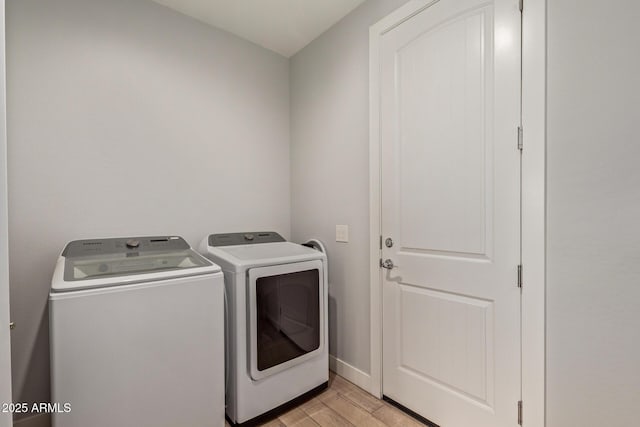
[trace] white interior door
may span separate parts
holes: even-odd
[[[11,403],[11,375],[10,352],[9,305],[8,247],[7,235],[8,231],[7,168],[6,151],[5,65],[5,21],[4,17],[5,7],[5,0],[0,0],[0,403]],[[12,417],[10,413],[0,411],[0,427],[8,427],[12,425]]]
[[[383,394],[443,427],[500,427],[517,425],[521,389],[520,324],[520,290],[516,282],[520,257],[520,152],[516,143],[520,116],[520,14],[518,0],[439,0],[382,35],[380,51],[381,222],[383,239],[392,238],[392,247],[382,244],[382,258],[392,260],[396,267],[383,271]]]

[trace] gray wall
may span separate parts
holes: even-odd
[[[638,126],[640,122],[640,25],[640,3],[630,0],[617,0],[610,2],[582,1],[556,0],[548,2],[548,99],[547,182],[548,191],[547,314],[547,427],[583,426],[623,426],[638,425],[640,389],[640,183]]]
[[[12,317],[18,324],[12,335],[14,401],[46,401],[49,397],[49,373],[47,295],[54,263],[65,242],[88,237],[179,233],[195,246],[206,233],[224,230],[271,229],[290,235],[288,59],[145,0],[11,0],[7,2],[7,47],[11,302]]]
[[[5,74],[5,0],[0,0],[0,237],[0,274],[0,325],[6,325],[10,323],[9,306],[8,242],[6,238],[8,231],[8,213],[6,141]],[[8,327],[0,327],[0,378],[9,378],[11,366],[10,341],[11,332]],[[11,381],[0,381],[0,402],[12,402]],[[0,427],[10,427],[12,423],[12,416],[9,412],[0,413]]]
[[[339,359],[365,372],[370,373],[369,234],[369,81],[369,27],[407,1],[405,0],[368,0],[325,33],[291,58],[291,179],[292,237],[299,241],[312,237],[319,238],[328,245],[330,293],[330,315],[329,322],[330,352]],[[335,224],[349,224],[350,243],[335,243]]]

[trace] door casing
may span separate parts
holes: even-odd
[[[523,5],[522,24],[522,102],[523,147],[522,164],[522,225],[521,234],[523,277],[522,302],[522,375],[523,427],[543,427],[545,423],[545,307],[546,188],[545,175],[546,131],[546,4],[544,0],[526,0]],[[380,268],[381,211],[380,113],[380,96],[379,55],[381,38],[385,33],[440,0],[412,0],[370,27],[369,75],[370,89],[370,142],[369,146],[370,166],[370,278],[371,371],[368,391],[377,397],[382,398],[382,278]],[[514,132],[514,145],[517,136]]]

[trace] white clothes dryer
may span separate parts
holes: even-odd
[[[235,424],[254,423],[279,411],[297,401],[304,399],[325,388],[328,383],[328,344],[327,331],[328,283],[326,254],[316,249],[287,241],[275,232],[250,232],[244,233],[211,234],[202,241],[200,249],[204,255],[222,267],[224,275],[228,306],[227,313],[227,379],[226,408],[228,419]]]
[[[112,427],[116,426],[191,427],[224,427],[224,289],[221,268],[191,249],[187,242],[176,236],[98,239],[73,241],[67,245],[58,260],[53,277],[49,301],[51,351],[52,401],[69,410],[52,414],[53,427]]]

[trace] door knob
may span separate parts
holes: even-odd
[[[394,268],[394,264],[392,260],[391,259],[387,259],[383,261],[383,260],[380,261],[380,265],[382,268],[389,269],[389,270]]]

